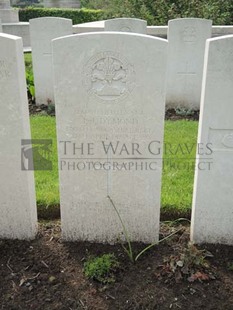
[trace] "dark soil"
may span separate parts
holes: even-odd
[[[184,119],[194,121],[198,121],[199,119],[199,110],[193,110],[187,111],[189,110],[172,109],[168,109],[167,111],[166,109],[165,119],[168,120],[172,120],[174,121]]]
[[[177,226],[161,225],[161,238],[175,231],[180,231],[148,252],[135,264],[131,263],[120,245],[111,246],[107,245],[84,243],[63,243],[60,237],[60,222],[40,223],[40,231],[36,240],[30,242],[0,240],[0,309],[24,309],[62,310],[77,309],[130,309],[134,310],[141,309],[185,309],[189,310],[214,309],[233,310],[233,271],[230,270],[233,264],[233,247],[221,246],[206,246],[201,248],[211,252],[203,252],[194,247],[188,247],[189,227]],[[120,263],[120,267],[115,273],[115,283],[105,285],[86,278],[83,272],[83,266],[86,259],[91,255],[98,256],[107,253],[114,253]],[[132,244],[136,253],[144,247],[140,244]],[[180,257],[186,264],[181,268]],[[204,254],[209,257],[204,259]]]
[[[29,92],[28,94],[28,101],[29,111],[30,115],[46,115],[55,116],[55,106],[52,104],[44,105],[36,105],[35,99],[32,97],[31,96]]]

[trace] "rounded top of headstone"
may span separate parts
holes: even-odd
[[[10,1],[11,0],[0,0],[0,9],[10,9],[11,8]]]

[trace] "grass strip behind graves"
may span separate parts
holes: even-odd
[[[31,126],[32,139],[52,139],[52,154],[50,155],[50,159],[53,165],[53,169],[50,171],[35,171],[35,177],[36,195],[38,210],[38,214],[40,218],[55,218],[59,216],[60,210],[59,206],[60,202],[59,193],[59,187],[58,164],[57,152],[56,129],[56,121],[55,117],[43,116],[30,116]]]
[[[185,120],[173,121],[167,120],[165,123],[164,146],[164,163],[162,179],[162,196],[161,200],[162,206],[161,214],[163,219],[173,219],[179,217],[186,217],[190,215],[191,210],[194,176],[194,168],[196,153],[196,149],[198,125],[198,121],[189,121]]]
[[[194,163],[195,151],[195,147],[197,136],[198,123],[194,121],[179,120],[181,121],[165,121],[165,138],[166,150],[163,157],[168,159],[164,163],[162,182],[162,219],[174,219],[178,217],[184,217],[190,214],[192,198],[194,170],[191,164]],[[53,142],[51,159],[53,163],[53,171],[35,171],[36,195],[37,198],[38,212],[40,218],[53,218],[59,216],[59,191],[58,168],[56,132],[56,120],[54,117],[37,115],[30,118],[31,122],[32,138],[37,139],[52,139]],[[185,142],[191,149],[193,144],[194,146],[190,154],[188,152],[185,146]]]

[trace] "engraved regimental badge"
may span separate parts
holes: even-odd
[[[88,92],[89,96],[93,96],[97,99],[102,102],[109,103],[116,103],[125,99],[132,91],[135,85],[135,74],[133,66],[129,64],[127,60],[119,54],[114,52],[104,52],[98,54],[89,60],[87,64],[83,67],[84,77],[84,85]]]
[[[224,136],[222,140],[222,144],[226,147],[229,148],[233,148],[233,134],[228,134]]]
[[[185,27],[182,33],[183,39],[183,41],[188,43],[192,43],[197,41],[197,33],[195,27],[194,27],[189,26]]]
[[[123,32],[133,32],[130,27],[126,26],[127,25],[123,25],[120,27],[120,31]]]

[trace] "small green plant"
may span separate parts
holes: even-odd
[[[34,80],[32,64],[32,58],[31,53],[27,53],[25,54],[25,58],[26,76],[27,88],[28,92],[30,95],[32,100],[36,99],[35,98],[35,93]]]
[[[216,278],[211,272],[210,268],[209,263],[206,258],[214,256],[211,253],[205,250],[201,250],[191,243],[188,243],[188,245],[182,249],[178,255],[172,255],[166,260],[161,268],[160,276],[167,276],[170,278],[174,278],[176,282],[180,282],[181,280],[186,279],[190,282],[199,281],[208,281]]]
[[[194,115],[194,110],[192,109],[180,108],[176,108],[175,111],[176,111],[176,115],[183,116],[190,116]]]
[[[50,103],[49,105],[48,103],[48,107],[47,112],[49,115],[55,115],[55,105]]]
[[[119,263],[116,258],[114,254],[105,254],[101,256],[93,258],[89,258],[87,262],[84,263],[84,274],[89,278],[97,281],[103,283],[113,283],[115,280],[114,273],[119,266]]]
[[[33,73],[31,72],[26,72],[26,76],[27,86],[28,91],[30,94],[33,100],[35,97],[35,93],[34,80]]]
[[[228,270],[233,272],[233,262],[231,263],[229,263],[228,266]]]
[[[107,196],[107,197],[110,201],[118,217],[123,229],[123,234],[127,242],[128,247],[126,247],[123,243],[122,246],[124,250],[128,256],[131,262],[134,263],[143,255],[149,250],[156,245],[168,239],[179,232],[179,231],[183,230],[183,228],[179,229],[173,233],[156,242],[151,244],[146,247],[136,255],[135,256],[133,251],[132,244],[128,232],[125,225],[117,208],[110,196]]]

